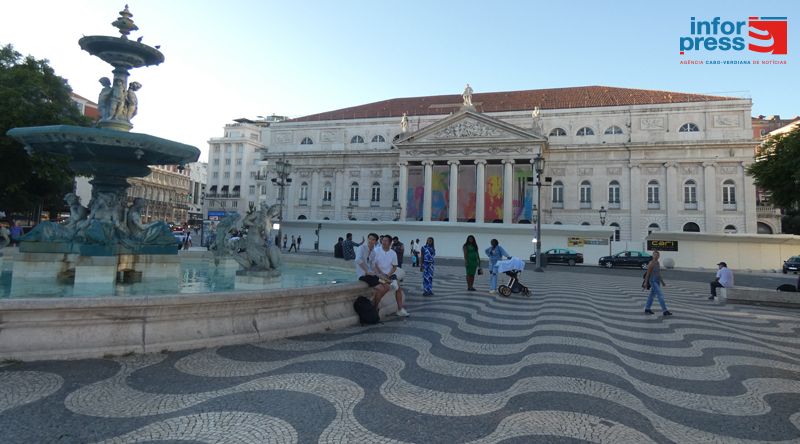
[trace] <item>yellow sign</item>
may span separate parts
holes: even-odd
[[[567,241],[567,245],[569,246],[578,247],[583,247],[585,244],[585,240],[584,238],[574,237],[569,237]]]

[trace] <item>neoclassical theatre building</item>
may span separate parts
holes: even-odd
[[[550,224],[600,225],[600,208],[607,210],[606,224],[617,228],[616,240],[640,241],[651,231],[695,231],[713,233],[778,233],[780,219],[772,212],[758,212],[753,179],[745,174],[757,143],[752,135],[750,99],[598,86],[483,93],[473,93],[468,85],[462,94],[392,99],[283,121],[263,122],[238,121],[236,137],[256,143],[268,165],[250,173],[257,200],[276,201],[281,193],[271,180],[275,161],[285,160],[292,164],[291,183],[285,187],[285,219],[384,220],[518,224],[535,222],[538,198],[532,159],[540,152],[546,160],[542,181],[542,223]],[[226,138],[212,139],[210,165],[214,165],[215,145],[225,144]],[[209,187],[236,186],[209,178]]]

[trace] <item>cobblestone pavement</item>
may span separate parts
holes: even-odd
[[[466,292],[461,267],[438,267],[434,285],[435,297],[421,297],[419,272],[410,269],[406,280],[411,318],[287,340],[192,351],[130,356],[108,359],[0,364],[0,441],[5,443],[162,442],[299,443],[316,442],[388,443],[393,442],[437,443],[696,442],[800,442],[800,311],[742,306],[710,306],[705,283],[668,281],[665,290],[672,317],[644,316],[641,278],[579,274],[551,270],[545,273],[523,273],[521,281],[533,288],[533,298],[503,298],[485,293],[487,276],[478,277],[480,292]]]

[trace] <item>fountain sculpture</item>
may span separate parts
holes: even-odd
[[[150,175],[149,165],[177,165],[181,168],[188,163],[197,161],[200,151],[195,147],[149,135],[129,132],[133,127],[130,120],[139,113],[136,92],[143,86],[138,82],[128,82],[131,69],[161,64],[165,57],[157,49],[128,38],[129,32],[138,30],[126,5],[112,25],[119,29],[121,37],[87,36],[79,40],[80,48],[114,66],[112,80],[106,77],[99,79],[102,86],[98,101],[100,119],[93,128],[63,125],[17,128],[8,131],[8,135],[23,143],[29,153],[37,152],[66,155],[74,172],[92,177],[92,199],[85,208],[73,193],[64,198],[70,209],[70,221],[65,224],[43,222],[21,239],[20,256],[14,262],[14,279],[33,279],[63,275],[75,275],[75,282],[103,282],[113,284],[121,271],[144,272],[145,276],[165,277],[177,272],[177,251],[174,237],[164,221],[142,224],[141,217],[144,201],[139,199],[128,205],[128,178]]]

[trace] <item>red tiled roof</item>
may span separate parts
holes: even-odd
[[[734,100],[739,98],[664,91],[597,86],[578,87],[483,93],[474,93],[471,100],[479,112],[494,112],[531,110],[537,106],[541,109],[560,109],[611,106],[617,106]],[[410,116],[421,115],[445,115],[459,110],[463,101],[462,95],[446,95],[391,99],[287,120],[294,122],[355,119],[364,118],[401,117],[404,112]]]

